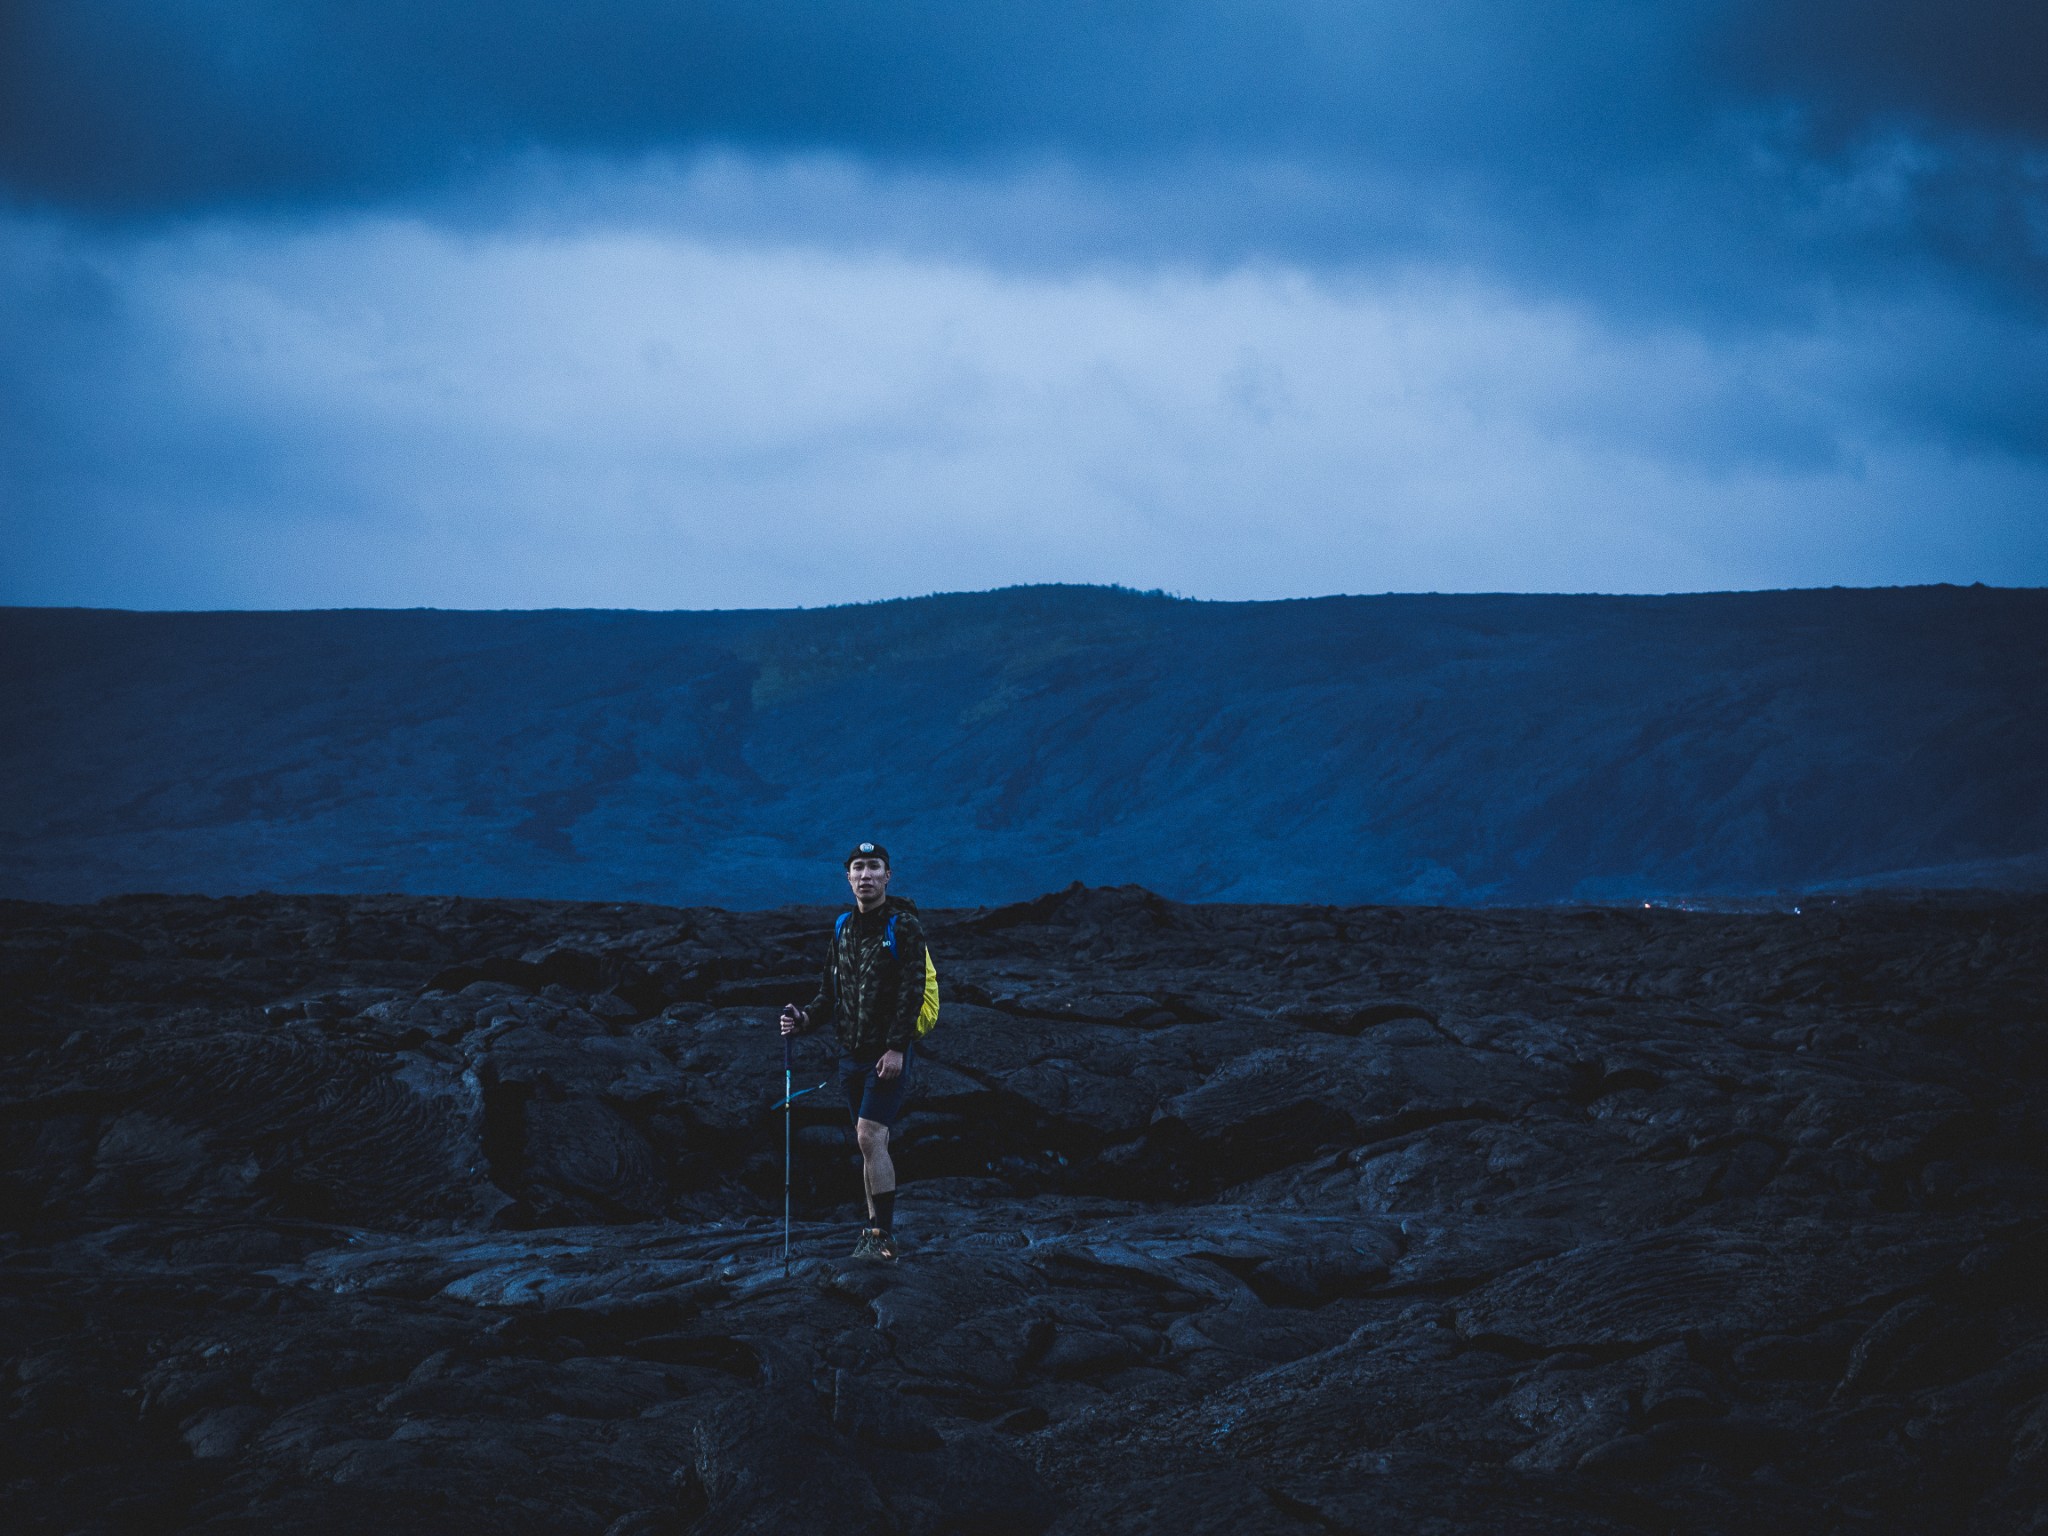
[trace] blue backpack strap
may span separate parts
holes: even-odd
[[[893,956],[899,957],[896,935],[896,914],[891,913],[885,931],[885,940]],[[835,920],[834,939],[836,944],[852,914],[843,912]]]

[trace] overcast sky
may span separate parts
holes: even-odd
[[[140,606],[787,606],[1068,579],[1234,598],[1396,590],[1648,591],[1938,581],[2048,585],[2048,9],[2034,0],[1766,0],[1567,4],[1543,0],[1044,0],[1028,5],[751,0],[153,0],[9,0],[0,31],[0,602]]]

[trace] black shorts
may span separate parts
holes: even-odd
[[[865,1119],[891,1127],[902,1113],[912,1074],[915,1044],[905,1049],[903,1070],[894,1078],[887,1081],[878,1080],[874,1071],[879,1057],[863,1061],[853,1057],[842,1055],[839,1068],[840,1085],[855,1120]]]

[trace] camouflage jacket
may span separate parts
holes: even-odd
[[[926,944],[914,903],[892,895],[872,913],[852,912],[830,940],[819,992],[806,1009],[806,1032],[832,1023],[844,1053],[864,1061],[890,1050],[903,1050],[913,1041],[924,991]],[[890,918],[896,919],[894,953],[886,937]]]

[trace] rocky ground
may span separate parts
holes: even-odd
[[[0,905],[5,1018],[0,1481],[14,1531],[935,1533],[2024,1532],[2048,1527],[2048,900],[1986,897],[1869,900],[1777,913],[1180,907],[1135,889],[1074,890],[1014,908],[930,914],[948,1005],[899,1137],[905,1258],[893,1267],[851,1263],[853,1152],[830,1092],[799,1101],[795,1262],[780,1257],[782,1083],[773,1007],[808,993],[829,915],[407,898],[127,898],[87,907]],[[817,1041],[803,1048],[800,1087],[826,1076]]]

